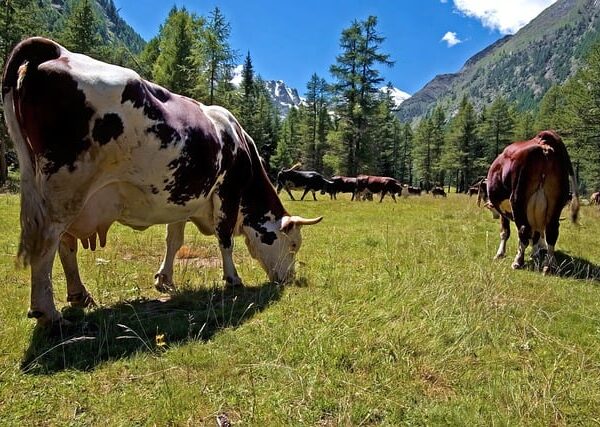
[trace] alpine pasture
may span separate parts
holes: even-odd
[[[518,245],[514,225],[505,260],[493,261],[499,240],[499,226],[488,211],[477,207],[474,198],[451,193],[446,200],[425,195],[384,202],[352,202],[345,195],[333,202],[322,196],[316,201],[290,201],[286,194],[280,195],[289,211],[306,217],[325,216],[323,223],[305,228],[296,284],[282,287],[267,282],[264,272],[250,256],[242,239],[236,239],[234,257],[246,288],[227,290],[222,286],[219,249],[215,238],[203,236],[189,223],[184,248],[179,254],[175,274],[178,290],[171,296],[158,293],[152,283],[164,250],[164,228],[158,225],[142,233],[115,224],[110,230],[106,249],[79,252],[82,277],[99,306],[85,311],[68,309],[63,273],[57,261],[54,269],[55,299],[73,325],[53,334],[34,328],[36,322],[26,317],[30,287],[29,270],[15,267],[19,225],[19,197],[13,194],[0,194],[0,300],[0,425],[216,425],[218,417],[235,425],[527,425],[598,424],[600,420],[600,211],[594,206],[583,206],[579,226],[562,220],[557,250],[560,267],[555,276],[543,277],[530,259],[520,272],[509,268]]]

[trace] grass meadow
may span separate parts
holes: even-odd
[[[493,261],[499,238],[499,224],[469,196],[451,194],[446,200],[425,196],[381,203],[344,200],[290,201],[286,194],[281,196],[289,212],[309,217],[324,215],[323,223],[303,229],[304,242],[298,257],[298,283],[284,288],[270,283],[256,261],[252,260],[242,239],[236,239],[235,261],[246,288],[225,291],[221,281],[221,262],[215,237],[204,237],[188,224],[185,247],[177,261],[175,277],[180,289],[171,296],[160,294],[152,286],[163,252],[164,230],[160,225],[140,233],[115,224],[109,233],[107,248],[93,252],[80,250],[81,275],[99,306],[87,311],[67,309],[64,276],[57,260],[54,271],[55,300],[74,325],[50,335],[25,317],[29,302],[29,271],[14,268],[18,236],[18,195],[0,194],[0,425],[217,425],[217,417],[234,425],[268,426],[467,425],[600,425],[600,210],[583,206],[578,227],[563,220],[558,244],[560,268],[556,276],[543,277],[531,260],[521,272],[509,268],[518,246],[514,225],[506,260]]]

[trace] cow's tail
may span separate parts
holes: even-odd
[[[41,255],[52,246],[52,241],[43,189],[46,180],[36,167],[35,156],[21,125],[20,118],[21,100],[27,93],[29,83],[36,76],[38,65],[48,60],[59,58],[61,50],[60,46],[49,40],[37,37],[23,41],[15,47],[5,65],[2,84],[2,97],[4,108],[4,114],[10,136],[13,141],[18,155],[21,178],[20,184],[21,190],[21,234],[17,261],[24,266],[30,264],[33,257]]]
[[[580,206],[578,191],[578,186],[577,182],[572,166],[569,161],[570,170],[569,171],[569,175],[572,195],[570,207],[570,218],[573,223],[577,223]]]

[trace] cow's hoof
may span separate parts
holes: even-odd
[[[505,258],[505,255],[503,254],[496,254],[494,258],[494,260],[500,260]]]
[[[519,269],[523,268],[524,264],[522,263],[516,262],[516,261],[512,263],[511,267],[516,270]]]
[[[552,266],[546,265],[544,267],[543,265],[542,273],[544,276],[553,274],[554,270],[553,270]]]
[[[168,278],[166,274],[160,273],[155,274],[155,283],[154,285],[156,290],[162,293],[170,293],[174,292],[176,288],[172,281]]]
[[[92,296],[87,291],[82,293],[72,294],[67,296],[67,302],[69,302],[72,307],[80,308],[95,307],[97,306]]]
[[[71,325],[69,321],[64,319],[61,314],[57,311],[51,314],[46,314],[40,311],[29,309],[26,317],[36,319],[38,327],[46,329],[53,329]]]
[[[242,280],[238,277],[236,277],[232,278],[229,277],[225,278],[225,287],[228,288],[239,288],[244,286]]]

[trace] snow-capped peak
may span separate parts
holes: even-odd
[[[411,97],[411,95],[395,87],[388,88],[388,86],[384,86],[379,89],[382,93],[391,95],[391,96],[397,109],[400,105],[400,104],[406,100]]]

